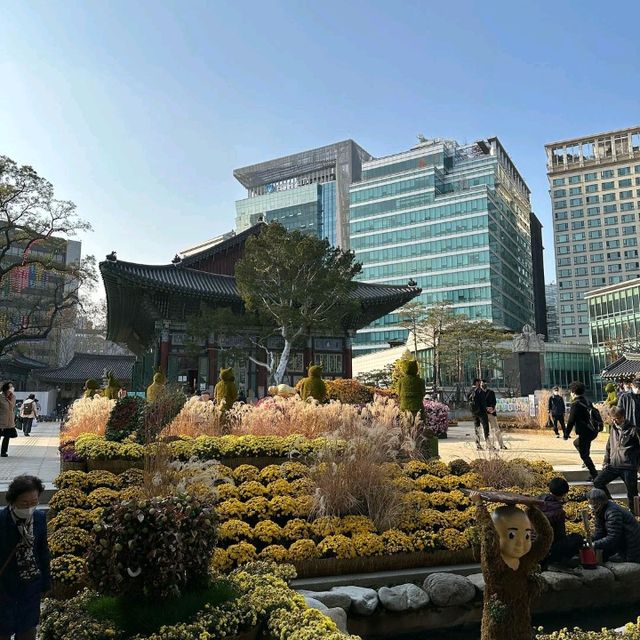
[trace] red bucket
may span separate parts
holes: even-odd
[[[581,549],[579,553],[580,561],[584,569],[594,569],[597,567],[598,563],[597,557],[595,549],[589,547]]]

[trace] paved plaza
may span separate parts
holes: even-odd
[[[0,458],[0,487],[4,487],[16,476],[22,474],[31,474],[40,477],[48,487],[59,473],[60,467],[58,447],[59,443],[59,422],[43,422],[34,427],[30,437],[25,437],[18,429],[18,438],[12,439],[10,443],[7,458]]]
[[[504,441],[509,450],[501,452],[506,459],[520,457],[528,459],[546,460],[558,469],[567,470],[581,470],[581,461],[573,444],[574,435],[567,441],[561,438],[556,438],[552,430],[545,431],[525,430],[503,430]],[[456,426],[449,429],[448,438],[439,442],[439,452],[442,459],[446,462],[456,458],[471,460],[488,454],[476,450],[473,422],[461,422]],[[600,468],[604,455],[608,434],[602,432],[592,444],[591,452],[596,467]]]

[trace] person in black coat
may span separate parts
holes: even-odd
[[[488,444],[490,434],[486,400],[486,395],[481,386],[482,380],[478,378],[473,381],[474,386],[469,393],[467,397],[474,420],[476,447],[478,450],[482,449],[480,435],[480,425],[482,425],[485,444]]]
[[[618,407],[612,410],[613,421],[611,426],[602,469],[594,481],[594,487],[604,490],[608,494],[607,484],[618,478],[622,479],[626,485],[629,508],[633,510],[634,506],[634,499],[638,494],[637,471],[640,460],[640,437],[637,428],[625,418],[625,411]]]
[[[600,489],[593,489],[587,494],[589,505],[595,516],[595,533],[593,537],[595,549],[602,549],[605,560],[633,562],[640,563],[640,525],[632,513],[628,510],[609,499],[604,491]]]
[[[626,419],[636,427],[640,429],[640,381],[634,380],[631,384],[631,391],[620,395],[617,406],[624,411]]]
[[[483,380],[481,384],[481,388],[485,393],[485,402],[487,410],[487,416],[490,427],[490,431],[494,441],[493,446],[495,446],[495,441],[500,449],[506,450],[507,448],[504,442],[498,421],[496,408],[497,402],[496,396],[494,390],[489,387],[487,381]]]
[[[572,402],[566,432],[568,438],[571,434],[572,430],[575,428],[577,436],[573,443],[589,473],[592,480],[596,478],[598,474],[597,470],[590,455],[591,444],[597,435],[590,427],[590,417],[589,412],[591,404],[584,395],[586,389],[584,384],[580,382],[572,382],[569,386],[572,396]]]
[[[557,386],[553,388],[553,394],[549,397],[548,404],[548,409],[554,432],[556,437],[560,437],[558,426],[559,422],[562,429],[564,439],[568,440],[567,430],[565,424],[565,415],[566,409],[564,399],[559,393],[559,389]]]
[[[44,512],[36,510],[40,496],[44,490],[43,483],[37,477],[26,475],[16,476],[11,483],[6,494],[7,507],[0,510],[0,640],[8,640],[15,634],[15,640],[35,640],[37,627],[39,620],[42,594],[48,591],[51,586],[49,562],[50,556],[47,541],[46,517]]]
[[[578,534],[566,534],[566,515],[564,508],[570,486],[564,477],[555,477],[548,483],[549,493],[542,496],[543,504],[539,507],[549,521],[553,530],[553,542],[548,556],[542,564],[546,567],[551,562],[562,562],[573,558],[583,546],[583,537]]]

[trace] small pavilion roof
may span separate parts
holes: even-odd
[[[640,353],[625,353],[622,357],[612,363],[602,371],[601,378],[609,380],[613,380],[621,378],[631,378],[640,377]]]
[[[115,378],[121,382],[127,382],[131,380],[132,368],[135,361],[135,356],[119,355],[108,355],[84,353],[76,353],[68,364],[64,367],[39,370],[35,375],[44,382],[59,383],[84,383],[87,379],[92,378],[99,380],[103,377],[104,371],[112,371]]]

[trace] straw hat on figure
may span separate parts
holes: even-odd
[[[553,539],[552,529],[546,517],[535,505],[535,500],[513,495],[514,501],[521,502],[526,501],[530,504],[526,512],[513,504],[498,507],[490,515],[482,499],[493,500],[491,495],[471,492],[469,497],[476,505],[476,520],[480,529],[481,549],[481,565],[485,583],[481,640],[532,640],[534,634],[531,622],[531,602],[539,591],[533,576],[540,562],[546,557]],[[505,494],[495,494],[502,497],[504,502]]]

